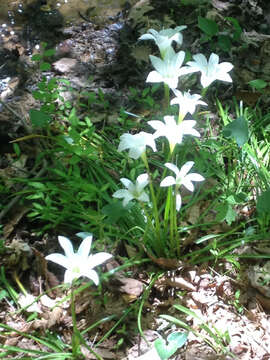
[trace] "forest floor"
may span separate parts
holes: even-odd
[[[27,45],[23,38],[5,33],[3,53],[10,69],[17,68],[8,85],[1,93],[0,113],[1,141],[1,209],[2,237],[0,248],[0,328],[0,358],[7,359],[70,359],[161,359],[152,344],[159,338],[165,339],[173,331],[189,331],[187,342],[169,358],[176,360],[210,360],[215,359],[264,360],[270,359],[270,332],[269,249],[269,233],[259,234],[257,242],[242,242],[238,230],[244,223],[256,223],[255,203],[236,207],[236,220],[214,223],[215,217],[209,219],[209,227],[202,230],[194,225],[209,203],[197,203],[186,212],[185,224],[191,228],[182,234],[186,252],[196,252],[201,248],[194,240],[210,234],[239,243],[224,255],[215,253],[215,247],[209,248],[209,261],[200,262],[199,256],[192,262],[155,256],[121,241],[106,247],[115,258],[105,264],[102,286],[97,287],[83,280],[75,291],[75,309],[78,329],[86,343],[80,346],[80,355],[74,355],[71,345],[74,340],[74,324],[70,303],[71,290],[61,286],[64,272],[57,266],[48,265],[44,257],[53,251],[59,252],[57,236],[64,235],[73,240],[77,220],[78,230],[85,218],[70,219],[54,222],[54,209],[46,215],[52,225],[47,227],[45,217],[31,221],[31,202],[24,191],[27,183],[14,180],[27,176],[33,184],[37,178],[47,178],[47,162],[36,169],[34,159],[40,155],[40,146],[52,133],[37,134],[28,123],[28,110],[39,106],[31,94],[40,75],[27,54]],[[120,17],[105,26],[84,21],[68,27],[62,32],[66,38],[57,41],[44,30],[43,41],[48,40],[48,48],[57,47],[52,68],[48,70],[47,76],[63,77],[70,82],[73,90],[65,93],[65,101],[86,105],[81,96],[82,91],[96,94],[92,101],[92,116],[96,128],[102,130],[116,121],[121,107],[146,118],[155,116],[152,106],[139,94],[151,65],[145,61],[152,50],[149,44],[136,42],[148,23],[170,27],[186,24],[183,49],[193,53],[221,53],[222,61],[230,61],[233,65],[233,85],[223,86],[217,96],[223,106],[233,105],[232,98],[250,108],[258,107],[262,113],[267,115],[269,104],[270,7],[260,0],[224,1],[213,0],[203,6],[196,1],[184,1],[185,5],[156,0],[140,2],[124,10]],[[207,41],[202,41],[202,33],[197,24],[199,16],[210,18],[232,35],[231,48],[223,51],[217,35],[210,36]],[[215,125],[220,115],[215,104],[216,93],[208,92],[207,99],[213,132],[218,131]],[[33,310],[22,310],[17,295],[24,292],[36,298]],[[266,84],[263,90],[251,88],[247,83],[258,78]],[[19,152],[10,141],[20,139],[14,143],[20,145],[20,160],[14,161]],[[236,19],[242,30],[240,38],[236,34],[238,28],[229,18]],[[83,106],[78,111],[81,118],[88,113]],[[216,186],[210,179],[207,186]],[[34,27],[36,34],[40,28]]]

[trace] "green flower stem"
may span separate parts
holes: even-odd
[[[179,110],[178,120],[178,124],[180,124],[184,119],[184,117],[180,112]]]
[[[170,186],[168,189],[166,203],[164,213],[164,227],[166,228],[168,224],[169,219],[169,215],[171,206],[172,196],[172,190]]]
[[[173,155],[175,147],[174,148],[172,152],[171,151],[167,153],[167,157],[165,161],[164,162],[164,163],[171,162],[173,163]],[[167,174],[168,169],[165,166],[162,174],[161,179],[160,183],[163,179],[164,179]],[[161,193],[161,189],[160,186],[157,192],[157,202],[159,201],[160,191]]]
[[[177,250],[177,255],[180,256],[180,250],[178,242],[177,233],[177,220],[176,201],[176,195],[178,191],[178,187],[176,185],[175,190],[175,194],[174,199],[172,195],[172,200],[174,200],[170,202],[170,235],[171,253],[174,254]],[[170,188],[171,190],[171,195],[172,193],[172,188]]]
[[[177,222],[177,218],[176,201],[176,195],[178,192],[180,187],[176,186],[175,191],[175,201],[173,203],[174,208],[173,211],[173,215],[172,219],[173,223],[174,233],[175,249],[179,258],[180,255],[180,247],[178,239]]]
[[[175,252],[174,245],[175,241],[174,230],[174,217],[175,205],[174,207],[175,201],[171,201],[170,204],[170,243],[171,251],[170,249],[171,254],[174,254]],[[172,193],[172,187],[170,187],[171,195]]]
[[[22,292],[25,297],[27,294],[27,293],[19,278],[18,277],[17,273],[15,270],[13,273],[13,277],[18,286]]]
[[[202,89],[201,94],[202,97],[205,97],[206,93],[207,93],[208,87],[206,87]]]
[[[160,238],[160,226],[159,215],[158,211],[156,198],[153,186],[152,181],[150,170],[146,154],[146,152],[144,152],[141,156],[142,159],[147,170],[147,171],[149,178],[149,184],[151,196],[152,198],[153,206],[155,221],[156,229],[156,233],[158,241],[161,247],[162,246]]]
[[[152,218],[149,214],[144,203],[142,202],[140,202],[140,205],[143,210],[146,217],[147,218],[147,222],[145,230],[143,236],[143,244],[146,244],[146,242],[145,240],[147,237],[148,232],[150,228],[154,231],[155,231],[154,225],[152,223]],[[156,244],[156,242],[154,242],[154,247]],[[161,248],[158,250],[160,251],[163,249]],[[152,246],[152,243],[151,244]]]
[[[78,335],[79,331],[77,327],[76,315],[75,308],[75,303],[74,298],[75,298],[73,290],[73,288],[71,288],[71,311],[73,327],[72,342],[72,353],[74,357],[75,360],[78,354],[78,349],[80,345],[80,339]]]
[[[80,358],[80,353],[79,348],[82,343],[98,360],[104,360],[101,356],[96,353],[85,341],[83,337],[79,331],[77,327],[76,315],[75,306],[75,296],[73,288],[71,288],[71,311],[73,327],[72,342],[72,352],[74,359]]]
[[[169,108],[170,104],[170,90],[168,85],[164,83],[164,90],[165,106],[165,110],[167,110]]]

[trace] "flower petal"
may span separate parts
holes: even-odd
[[[99,284],[99,278],[97,272],[93,270],[88,270],[84,272],[83,271],[82,276],[84,276],[88,278],[94,282],[96,286],[97,285]]]
[[[218,73],[216,77],[217,80],[219,80],[227,82],[232,82],[232,79],[230,75],[224,72],[220,73]]]
[[[144,192],[143,191],[137,199],[140,201],[149,203],[150,200],[148,195]]]
[[[83,257],[87,258],[89,255],[91,247],[92,241],[92,235],[85,237],[84,239],[81,243],[77,252],[77,255]]]
[[[64,268],[68,269],[70,265],[70,261],[68,257],[67,257],[62,254],[55,253],[48,255],[44,258],[47,260],[54,262],[59,265],[64,267]]]
[[[165,64],[163,60],[155,56],[152,55],[148,56],[150,57],[151,62],[153,66],[157,71],[159,73],[162,75],[163,75],[165,67]]]
[[[182,166],[180,170],[180,174],[178,174],[182,177],[185,177],[192,167],[193,167],[194,163],[193,161],[189,161],[187,162]]]
[[[171,88],[169,89],[173,89],[177,88],[179,79],[178,78],[178,73],[177,76],[173,77],[168,77],[163,79],[163,81]]]
[[[151,147],[154,152],[157,151],[156,148],[155,140],[153,134],[151,134],[143,131],[136,135],[141,139],[141,143],[145,146],[147,145],[147,146]]]
[[[191,181],[204,181],[205,179],[204,177],[199,174],[195,173],[191,173],[187,175]]]
[[[73,280],[79,278],[81,275],[74,272],[70,270],[66,270],[65,272],[64,279],[64,283],[66,283],[71,284]]]
[[[171,170],[176,174],[177,177],[179,173],[179,170],[177,166],[171,163],[165,163],[165,166]]]
[[[188,174],[186,177],[182,179],[181,185],[185,186],[189,191],[193,192],[194,190],[194,186],[193,184],[188,177]]]
[[[199,132],[195,129],[193,129],[191,128],[188,133],[184,133],[186,136],[188,134],[196,137],[200,137],[201,136]]]
[[[121,190],[117,190],[115,193],[114,192],[112,196],[115,198],[119,198],[120,199],[125,197],[128,192],[128,190],[124,189],[119,189]]]
[[[164,178],[160,184],[161,187],[167,187],[173,185],[177,184],[176,183],[176,182],[175,178],[171,176],[168,176]]]
[[[155,40],[155,37],[153,35],[149,34],[144,34],[137,39],[139,40]],[[150,33],[150,30],[149,31]]]
[[[118,147],[118,151],[120,152],[129,148],[131,143],[132,143],[133,139],[133,135],[131,134],[126,133],[120,136],[120,142]]]
[[[185,120],[179,125],[182,127],[182,131],[184,135],[192,135],[198,137],[200,137],[200,133],[197,130],[193,129],[193,127],[196,123],[196,121],[194,120]]]
[[[234,66],[229,62],[221,62],[223,63],[219,64],[219,67],[220,71],[224,72],[228,72],[231,71]]]
[[[132,181],[126,178],[121,178],[120,180],[123,185],[127,188],[129,188],[129,187],[132,183]]]
[[[104,252],[99,252],[99,253],[92,255],[89,256],[88,259],[87,263],[90,269],[91,269],[101,264],[102,264],[113,257],[111,254]]]
[[[210,84],[216,80],[216,79],[217,78],[208,76],[204,73],[202,73],[200,81],[203,88],[205,88],[209,86]]]
[[[179,51],[181,52],[176,53],[174,57],[173,58],[172,66],[176,69],[176,68],[180,68],[183,62],[185,57],[185,52],[183,51]]]
[[[129,202],[134,199],[134,196],[128,192],[127,193],[124,198],[123,201],[123,206],[126,207]]]
[[[154,120],[146,122],[153,128],[156,130],[159,130],[163,128],[164,127],[164,123],[161,121],[157,120]]]
[[[66,256],[69,257],[73,256],[74,252],[73,250],[73,246],[70,240],[67,238],[63,236],[58,236],[58,240],[60,245],[63,249],[65,253]]]
[[[148,75],[146,81],[147,82],[154,82],[152,83],[158,82],[156,83],[160,82],[163,82],[164,80],[162,76],[159,72],[155,71],[151,71]]]
[[[129,157],[136,160],[137,159],[145,152],[146,148],[145,146],[141,146],[141,147],[134,148],[136,147],[130,148],[128,155],[129,153]]]
[[[208,66],[207,58],[202,54],[201,53],[193,55],[193,59],[195,60],[195,64],[199,66],[200,70],[201,69]]]
[[[144,187],[148,185],[149,181],[149,178],[147,173],[143,173],[145,174],[142,174],[137,177],[136,183],[137,187],[136,185],[138,191],[140,192]]]
[[[182,203],[181,195],[178,193],[176,195],[176,210],[179,211],[181,207]]]

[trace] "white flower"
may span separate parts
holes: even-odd
[[[131,200],[136,199],[143,202],[149,202],[149,197],[143,189],[149,182],[148,178],[148,174],[145,173],[138,176],[135,185],[133,182],[126,178],[121,178],[120,180],[122,183],[127,189],[123,189],[116,191],[113,195],[113,197],[118,198],[123,198],[123,206],[126,206]]]
[[[148,124],[153,127],[157,131],[152,135],[156,138],[164,136],[168,139],[170,146],[171,153],[172,152],[176,144],[181,144],[183,135],[191,135],[195,136],[200,137],[199,132],[192,128],[196,124],[196,120],[187,120],[183,121],[179,124],[177,124],[173,116],[164,116],[164,124],[162,121],[156,120],[149,121]]]
[[[73,280],[83,276],[87,277],[93,281],[97,286],[99,282],[97,271],[91,270],[95,267],[103,263],[112,257],[112,255],[105,252],[101,252],[93,255],[89,255],[92,242],[92,235],[85,238],[80,245],[78,251],[74,254],[73,246],[71,242],[68,238],[62,236],[58,236],[58,240],[62,248],[64,249],[65,255],[58,253],[54,253],[47,256],[46,255],[46,259],[54,262],[62,266],[67,269],[64,276],[64,283],[72,283]]]
[[[147,33],[142,35],[139,39],[140,40],[154,40],[156,44],[159,48],[162,58],[164,58],[166,51],[171,45],[172,41],[174,41],[181,46],[183,41],[183,37],[181,33],[181,31],[185,29],[187,27],[184,25],[182,26],[178,26],[174,29],[168,28],[170,29],[165,29],[158,32],[157,31],[153,29],[149,29]]]
[[[201,71],[201,85],[205,88],[209,86],[213,81],[218,80],[229,82],[233,82],[228,72],[233,68],[232,64],[228,62],[224,62],[219,64],[219,55],[212,53],[210,56],[208,63],[206,57],[202,54],[197,54],[193,56],[194,61],[190,61],[186,64],[190,67],[188,71],[193,72]]]
[[[192,96],[189,92],[185,92],[183,93],[177,89],[173,89],[173,91],[176,96],[175,98],[171,100],[171,105],[178,104],[179,106],[179,115],[180,113],[183,120],[187,113],[193,114],[195,111],[197,105],[202,105],[207,106],[207,104],[199,99],[202,97],[198,94],[193,94]]]
[[[189,68],[185,66],[181,68],[185,57],[185,52],[181,51],[177,53],[172,48],[168,48],[166,52],[163,60],[155,56],[149,55],[153,66],[156,70],[150,72],[147,77],[146,82],[162,82],[166,83],[169,87],[173,89],[177,87],[178,83],[178,78],[183,75],[189,72]]]
[[[156,152],[156,147],[154,138],[152,134],[149,134],[145,132],[141,132],[139,133],[134,135],[126,133],[121,136],[120,139],[120,143],[118,149],[120,152],[124,150],[129,149],[129,156],[134,159],[138,159],[146,150],[146,146],[150,146],[154,152],[155,150]]]
[[[168,176],[164,178],[160,185],[160,186],[165,187],[169,186],[176,185],[176,208],[179,212],[181,205],[181,196],[177,191],[178,188],[182,185],[184,185],[189,191],[193,192],[194,190],[194,186],[192,182],[193,181],[202,181],[205,179],[201,175],[196,173],[192,173],[188,174],[188,173],[194,164],[194,162],[190,161],[189,161],[183,165],[180,170],[179,170],[177,166],[171,163],[166,163],[165,166],[174,172],[176,176],[175,178],[172,176]]]

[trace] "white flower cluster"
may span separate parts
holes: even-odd
[[[158,32],[152,28],[145,34],[140,37],[139,40],[153,40],[160,50],[161,58],[150,55],[151,62],[155,70],[151,71],[147,77],[146,82],[162,82],[172,90],[175,96],[170,103],[172,105],[177,104],[179,107],[179,115],[177,121],[174,116],[164,116],[164,122],[159,120],[148,121],[148,124],[156,131],[152,134],[141,132],[134,135],[126,133],[121,136],[118,151],[129,150],[129,156],[134,159],[141,157],[145,160],[147,145],[155,152],[156,148],[155,140],[160,137],[164,137],[169,141],[170,153],[172,155],[176,145],[181,144],[185,135],[200,137],[199,132],[193,127],[197,124],[195,120],[184,120],[185,116],[189,113],[193,115],[198,105],[207,106],[205,102],[201,100],[201,95],[188,92],[182,92],[177,89],[179,78],[183,75],[197,72],[201,73],[201,85],[205,89],[216,80],[231,82],[233,81],[228,73],[233,67],[232,63],[225,62],[219,63],[219,56],[212,52],[208,62],[204,54],[198,54],[193,56],[193,61],[188,61],[186,65],[182,67],[185,57],[185,51],[175,52],[172,46],[172,41],[181,47],[183,40],[181,32],[187,26],[179,26],[174,29],[166,29]],[[165,163],[166,167],[175,173],[175,177],[171,176],[165,177],[160,184],[161,187],[175,186],[175,196],[176,210],[180,210],[182,201],[179,191],[181,185],[185,186],[189,191],[194,191],[194,186],[192,182],[199,182],[204,180],[202,175],[195,173],[189,173],[194,164],[192,161],[188,161],[179,169],[175,164],[169,163]],[[149,177],[146,173],[138,176],[135,184],[126,178],[121,178],[120,180],[126,189],[116,191],[112,197],[123,199],[123,205],[125,206],[133,199],[140,201],[149,203],[150,199],[144,189],[149,182]]]
[[[156,138],[165,137],[169,143],[171,160],[176,145],[181,144],[185,135],[200,137],[199,132],[193,127],[197,124],[195,120],[183,120],[188,113],[193,115],[198,105],[207,106],[205,102],[201,100],[201,95],[188,92],[182,92],[177,89],[179,78],[183,75],[197,72],[201,73],[201,84],[204,90],[216,80],[233,82],[228,72],[233,68],[232,64],[227,62],[219,63],[219,56],[212,53],[208,61],[203,54],[194,55],[192,60],[183,66],[185,55],[184,51],[175,52],[171,45],[173,41],[181,46],[183,39],[181,32],[187,26],[179,26],[174,29],[161,30],[160,32],[150,29],[147,34],[142,35],[138,40],[154,40],[160,51],[161,58],[150,55],[150,59],[155,70],[149,73],[146,82],[162,82],[173,91],[175,96],[170,103],[179,105],[179,115],[177,120],[171,115],[164,116],[164,122],[159,120],[152,120],[147,123],[156,131],[152,134],[143,132],[134,135],[126,133],[121,136],[118,151],[128,150],[129,156],[133,159],[142,158],[147,168],[147,172],[138,176],[135,183],[126,178],[119,179],[125,188],[114,192],[113,197],[123,200],[123,207],[134,199],[143,202],[150,203],[149,196],[144,189],[149,183],[151,192],[153,208],[158,213],[149,177],[149,169],[146,156],[147,146],[156,152]],[[83,240],[76,254],[70,240],[62,236],[57,237],[66,255],[55,253],[48,255],[46,259],[65,267],[64,283],[69,283],[82,276],[89,277],[97,286],[99,282],[98,274],[93,268],[110,259],[113,255],[103,252],[89,256],[93,235],[89,234]],[[167,176],[161,181],[160,186],[165,187],[174,186],[175,208],[179,212],[182,202],[179,190],[182,185],[192,192],[194,191],[194,182],[199,182],[205,179],[198,173],[189,173],[195,162],[189,160],[180,169],[174,164],[166,161],[165,166],[175,174],[175,176]]]

